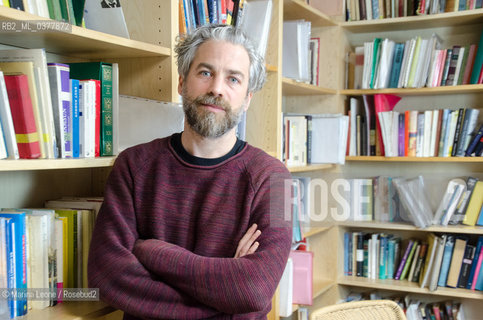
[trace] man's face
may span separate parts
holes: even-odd
[[[215,138],[221,136],[236,126],[242,114],[248,107],[252,94],[247,94],[250,61],[246,50],[241,46],[232,44],[227,42],[210,40],[200,46],[190,67],[190,71],[185,79],[180,78],[178,89],[183,98],[183,106],[187,122],[192,129],[203,137]]]

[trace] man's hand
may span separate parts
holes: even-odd
[[[261,234],[261,230],[257,230],[257,225],[253,224],[247,231],[245,235],[243,236],[238,245],[234,258],[239,258],[244,256],[250,254],[254,253],[257,249],[260,243],[255,241],[259,236]]]

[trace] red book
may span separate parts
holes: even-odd
[[[4,75],[11,111],[12,117],[19,153],[19,157],[23,159],[35,159],[41,156],[38,131],[36,126],[32,103],[29,91],[28,80],[27,75],[22,74],[18,75]]]
[[[101,118],[101,85],[100,80],[91,80],[95,82],[96,92],[95,113],[95,151],[94,156],[96,157],[100,157],[100,131],[102,119]]]
[[[385,155],[383,142],[382,140],[382,136],[378,113],[386,111],[392,111],[401,98],[399,96],[388,94],[374,94],[374,100],[376,116],[377,121],[376,122],[376,139],[379,143],[382,157]]]
[[[482,63],[482,67],[481,67],[479,76],[478,81],[477,83],[479,84],[483,84],[483,65]]]

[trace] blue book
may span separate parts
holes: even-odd
[[[79,158],[80,152],[80,147],[79,124],[79,80],[74,79],[70,79],[70,84],[72,96],[72,127],[72,154],[73,158]]]
[[[345,232],[344,235],[344,275],[348,276],[352,274],[350,273],[349,272],[349,262],[350,264],[349,257],[349,249],[351,233],[349,232]]]
[[[478,219],[476,223],[477,226],[483,226],[483,205],[480,209],[479,215]]]
[[[393,59],[390,77],[389,86],[391,88],[397,88],[400,75],[401,68],[404,52],[405,43],[396,43],[395,46]]]
[[[18,291],[26,293],[27,285],[26,236],[26,218],[24,212],[16,212],[2,211],[0,213],[0,217],[10,218],[8,222],[7,222],[10,241],[7,244],[7,253],[9,260],[7,271],[8,275],[9,288],[14,288]],[[27,300],[18,298],[11,303],[11,312],[15,317],[24,316],[27,312]]]
[[[467,285],[466,286],[467,289],[471,289],[472,284],[475,272],[477,267],[479,256],[481,252],[481,248],[483,247],[483,236],[479,236],[478,239],[476,247],[475,256],[473,260],[472,267],[471,265],[470,273]]]
[[[388,250],[388,235],[384,234],[380,234],[380,242],[379,263],[379,279],[387,279],[387,270]]]
[[[438,286],[443,287],[447,286],[446,285],[447,278],[452,256],[454,245],[454,236],[449,235],[451,236],[448,236],[446,241],[444,250],[443,255],[440,272],[438,282]]]
[[[396,239],[392,238],[388,240],[387,259],[387,279],[393,279],[394,275],[395,254],[395,247]]]

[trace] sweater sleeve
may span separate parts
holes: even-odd
[[[137,242],[133,251],[146,268],[154,273],[167,283],[207,305],[225,313],[236,314],[266,310],[270,307],[271,299],[281,278],[290,251],[291,241],[291,215],[284,216],[284,182],[289,176],[277,174],[263,182],[257,191],[253,205],[252,216],[262,232],[258,240],[260,245],[256,253],[239,258],[228,258],[206,257],[195,254],[183,248],[160,240],[152,239]]]
[[[120,154],[106,183],[104,202],[97,218],[90,247],[88,266],[88,278],[90,287],[99,288],[101,300],[132,315],[148,319],[170,318],[183,319],[198,319],[211,317],[216,315],[220,316],[219,312],[212,308],[206,306],[180,290],[166,283],[157,277],[152,275],[138,260],[132,252],[138,236],[132,197],[132,174],[125,158]]]

